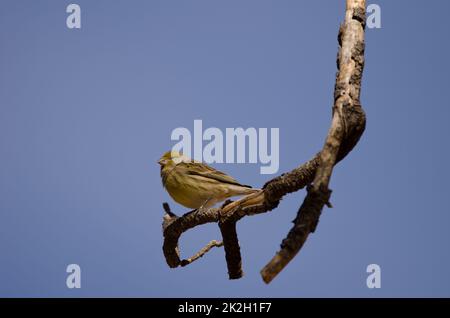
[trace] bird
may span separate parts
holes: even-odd
[[[248,185],[243,185],[230,176],[203,163],[192,159],[176,151],[168,151],[158,160],[161,170],[161,177],[163,186],[175,202],[180,204],[185,207],[196,210],[207,209],[231,197],[252,194],[261,191]]]

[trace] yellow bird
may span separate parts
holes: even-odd
[[[249,186],[238,183],[234,178],[203,163],[193,160],[186,156],[174,151],[168,151],[162,156],[158,162],[161,167],[161,176],[163,185],[171,197],[178,203],[188,208],[197,209],[208,208],[231,197],[251,194],[259,191],[259,189],[254,189]]]

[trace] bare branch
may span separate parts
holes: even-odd
[[[236,228],[236,221],[230,219],[224,222],[219,222],[219,227],[224,241],[225,255],[227,264],[229,279],[240,279],[243,275],[242,264],[240,250]]]
[[[252,215],[266,212],[271,210],[278,206],[279,202],[284,195],[301,189],[312,182],[317,167],[319,163],[319,155],[316,155],[314,158],[288,173],[282,175],[271,180],[264,185],[263,190],[257,193],[246,196],[236,201],[228,201],[223,205],[221,209],[210,209],[187,213],[180,217],[172,213],[168,204],[164,202],[163,207],[166,213],[163,219],[163,234],[164,238],[163,249],[167,264],[172,268],[179,267],[181,263],[178,246],[178,242],[181,234],[194,227],[208,223],[220,223],[226,255],[235,255],[229,259],[235,260],[234,265],[227,263],[229,272],[230,279],[238,278],[242,276],[242,269],[236,265],[241,263],[240,249],[239,246],[235,226],[233,231],[229,222],[235,223],[243,217],[247,215]]]
[[[303,245],[309,234],[315,231],[324,205],[328,203],[331,192],[328,187],[334,165],[353,149],[365,129],[365,116],[359,102],[362,74],[364,63],[364,37],[365,15],[365,0],[347,0],[346,16],[344,25],[340,29],[339,38],[340,48],[337,62],[339,69],[336,81],[332,123],[322,150],[320,154],[321,159],[312,186],[308,188],[308,192],[297,214],[293,227],[281,244],[281,249],[261,271],[263,280],[268,283],[293,259]]]
[[[334,166],[352,150],[359,140],[365,128],[365,115],[359,100],[360,96],[362,74],[364,65],[365,0],[347,0],[345,21],[339,31],[339,51],[337,63],[339,69],[336,79],[332,122],[322,150],[309,161],[287,173],[268,181],[261,191],[244,197],[234,202],[228,201],[220,208],[187,213],[179,218],[171,212],[168,203],[164,205],[165,214],[163,224],[164,243],[162,248],[169,267],[185,266],[203,255],[218,243],[214,240],[190,259],[180,261],[178,242],[182,233],[199,225],[213,222],[218,223],[222,235],[229,275],[229,279],[235,279],[243,276],[239,243],[236,230],[236,223],[243,217],[267,212],[276,208],[283,196],[308,186],[306,196],[298,211],[293,227],[281,244],[281,249],[261,271],[262,279],[268,284],[279,273],[300,250],[310,233],[315,231],[324,205],[331,207],[329,200],[331,193],[328,187]]]
[[[202,257],[214,247],[219,247],[223,246],[223,242],[215,240],[212,240],[204,247],[197,253],[193,256],[191,258],[185,259],[180,262],[180,265],[183,267],[189,264]]]
[[[203,213],[189,212],[180,217],[178,217],[172,213],[172,216],[166,213],[163,219],[163,233],[164,237],[163,250],[167,264],[172,268],[179,267],[181,263],[178,246],[178,240],[182,233],[196,226],[208,223],[219,221],[219,216],[218,209],[210,209],[201,212]],[[167,203],[164,204],[168,207]]]

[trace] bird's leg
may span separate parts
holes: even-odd
[[[197,209],[195,213],[200,213],[202,212],[210,207],[211,200],[214,198],[211,197],[209,198],[203,202],[203,204]]]

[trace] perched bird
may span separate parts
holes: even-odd
[[[258,189],[254,189],[247,185],[243,185],[239,183],[233,178],[203,163],[193,160],[186,156],[174,151],[168,151],[162,156],[158,162],[161,167],[161,176],[163,185],[172,198],[178,203],[188,208],[197,209],[208,208],[231,197],[251,194],[259,191]]]

